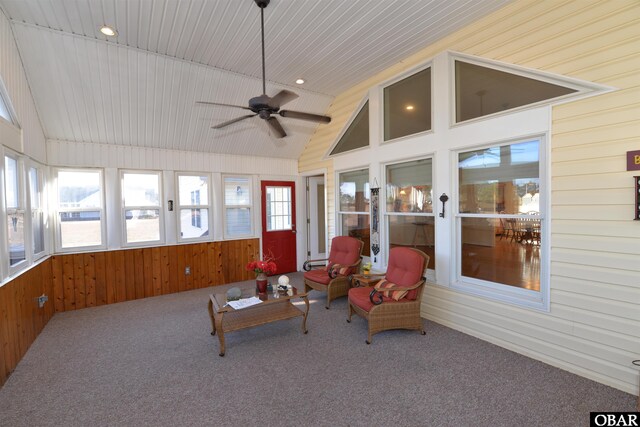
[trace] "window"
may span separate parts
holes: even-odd
[[[209,214],[211,210],[209,194],[209,177],[205,175],[178,174],[178,226],[179,240],[205,240],[209,235]]]
[[[252,215],[251,211],[252,207],[251,182],[249,177],[230,177],[224,177],[225,237],[232,238],[252,235]]]
[[[359,148],[365,147],[369,145],[369,103],[367,100],[364,105],[360,110],[338,142],[329,155],[331,155],[342,153]]]
[[[8,122],[12,124],[16,125],[16,121],[14,120],[8,95],[5,90],[3,82],[0,79],[0,116]]]
[[[103,183],[102,172],[98,170],[58,170],[57,175],[58,200],[57,213],[58,226],[57,243],[58,249],[67,249],[83,247],[97,247],[104,246]]]
[[[455,88],[456,122],[460,122],[527,105],[577,92],[576,90],[535,79],[457,60],[455,60]]]
[[[435,269],[435,235],[433,207],[432,166],[432,159],[421,159],[415,161],[386,165],[386,211],[388,247],[404,246],[415,247],[430,255],[429,268]]]
[[[124,242],[127,244],[159,242],[163,241],[161,217],[161,188],[159,172],[137,172],[129,171],[121,173],[123,208],[123,215],[125,224],[124,231]]]
[[[266,227],[268,232],[269,231],[292,230],[292,189],[288,186],[266,186],[265,190],[266,196]]]
[[[540,245],[544,218],[540,202],[541,185],[540,176],[540,157],[541,143],[538,138],[514,143],[458,153],[458,188],[459,198],[458,215],[460,274],[465,277],[540,292]]]
[[[370,218],[369,209],[370,197],[369,174],[368,169],[354,170],[356,171],[343,172],[339,174],[339,201],[338,205],[339,207],[338,215],[340,223],[340,231],[341,235],[356,237],[364,242],[363,256],[370,256]]]
[[[21,175],[22,162],[16,157],[6,155],[5,158],[5,199],[7,211],[7,228],[8,232],[9,266],[12,267],[26,260],[25,243],[25,224],[24,193],[23,182]]]
[[[45,239],[43,203],[43,175],[41,169],[33,166],[29,168],[29,191],[31,215],[32,239],[32,251],[34,258],[38,258],[44,255],[45,247]]]
[[[431,68],[427,68],[394,84],[384,88],[384,141],[389,140],[426,131],[431,129]]]

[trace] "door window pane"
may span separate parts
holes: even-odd
[[[291,196],[291,187],[276,187],[266,186],[266,219],[267,231],[292,230],[291,207],[292,203]]]
[[[404,136],[426,131],[431,129],[431,69],[427,68],[384,89],[384,140],[386,141]]]
[[[456,103],[456,122],[460,122],[483,116],[558,97],[576,92],[576,90],[526,77],[461,61],[455,61]]]

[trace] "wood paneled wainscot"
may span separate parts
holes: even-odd
[[[253,273],[245,271],[245,267],[248,262],[259,257],[259,239],[254,239],[202,243],[63,255],[54,255],[51,259],[51,265],[55,311],[60,312],[120,302],[224,284],[254,278]],[[191,273],[186,274],[187,267]]]
[[[54,306],[51,300],[53,292],[51,276],[51,260],[47,259],[0,287],[0,387],[4,384],[10,374],[15,368],[30,346],[54,314]],[[49,296],[49,301],[40,309],[37,298],[43,294]]]

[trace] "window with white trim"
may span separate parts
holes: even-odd
[[[26,231],[25,216],[25,198],[24,183],[22,175],[22,160],[17,156],[9,155],[5,155],[4,175],[5,181],[5,195],[7,226],[7,239],[9,258],[9,265],[11,269],[26,261],[25,238]]]
[[[58,250],[72,250],[78,248],[100,248],[105,246],[104,192],[103,175],[102,170],[94,169],[58,169],[57,174],[57,210],[56,219],[57,223],[56,244]]]
[[[370,211],[369,213],[370,199],[369,170],[367,168],[339,173],[338,180],[338,219],[340,227],[340,235],[347,236],[356,237],[364,242],[363,255],[370,256]]]
[[[43,198],[44,178],[43,169],[33,165],[29,167],[28,179],[29,183],[29,195],[31,215],[32,253],[35,260],[45,255],[45,218],[43,206]]]
[[[383,89],[384,115],[384,141],[390,140],[427,131],[432,128],[431,121],[431,68],[429,67],[388,86]]]
[[[435,269],[435,217],[433,211],[433,170],[431,157],[401,163],[389,164],[385,166],[386,198],[386,206],[385,210],[387,243],[389,249],[400,246],[418,248],[430,256],[428,268]]]
[[[180,241],[186,241],[205,240],[209,237],[211,204],[209,193],[209,176],[205,174],[199,174],[177,173],[178,204],[177,208],[178,226],[178,236]]]
[[[543,190],[540,168],[540,153],[543,145],[540,137],[458,152],[458,203],[456,221],[459,242],[458,249],[459,269],[458,274],[471,284],[481,285],[489,283],[504,285],[517,289],[540,292],[540,271],[541,241],[545,217],[540,195]]]
[[[227,176],[223,177],[224,207],[225,238],[234,238],[253,235],[252,218],[252,191],[251,178],[244,176]]]
[[[156,243],[163,243],[162,200],[161,172],[135,171],[121,171],[122,215],[124,222],[123,232],[125,245]]]

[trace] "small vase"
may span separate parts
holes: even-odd
[[[264,273],[259,273],[256,277],[256,281],[257,289],[259,293],[265,293],[267,289],[268,279],[267,280],[267,275]]]

